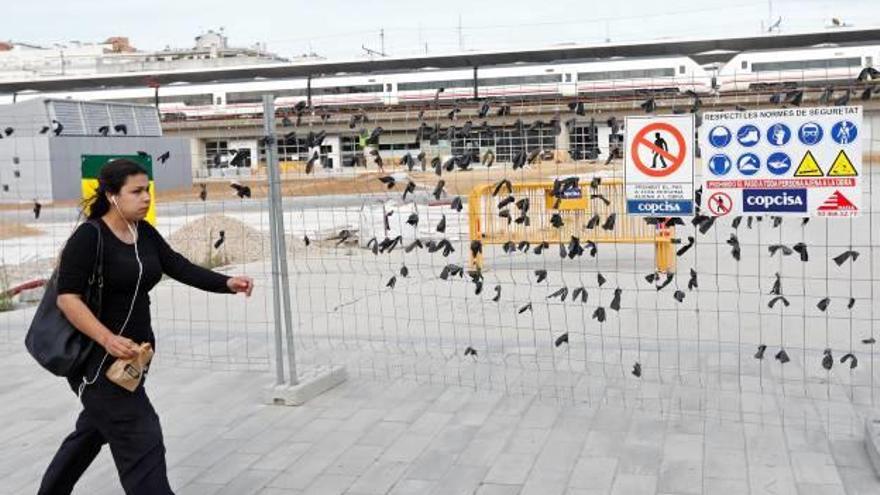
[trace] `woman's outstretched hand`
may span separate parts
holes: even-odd
[[[235,293],[245,293],[246,297],[250,297],[254,286],[253,278],[245,276],[235,276],[228,279],[227,285],[230,290]]]

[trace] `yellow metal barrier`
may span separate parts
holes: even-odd
[[[514,222],[520,211],[513,202],[506,207],[510,212],[510,219],[499,216],[498,203],[509,195],[504,186],[497,196],[491,196],[497,184],[486,184],[475,187],[469,195],[469,231],[471,240],[480,240],[484,245],[526,241],[533,245],[540,242],[557,243],[568,243],[572,236],[578,237],[582,242],[591,241],[597,243],[654,244],[656,269],[660,272],[675,272],[676,258],[672,243],[674,227],[648,225],[642,217],[625,215],[625,196],[623,180],[617,179],[604,179],[596,190],[591,190],[588,184],[581,184],[582,198],[561,199],[559,206],[552,194],[553,182],[549,181],[512,183],[512,195],[518,200],[529,198],[529,226]],[[604,230],[601,225],[611,213],[617,213],[613,230]],[[558,212],[565,224],[560,228],[555,228],[551,223],[551,215]],[[472,266],[483,267],[483,254],[479,253],[471,259]],[[587,229],[586,225],[596,213],[602,220],[592,229]],[[590,199],[590,193],[601,195],[608,200],[608,204],[599,199]]]

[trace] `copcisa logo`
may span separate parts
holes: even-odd
[[[685,200],[628,200],[627,203],[628,214],[635,215],[649,215],[651,216],[661,214],[666,216],[689,215],[693,212],[692,202]]]
[[[804,189],[783,189],[765,190],[743,189],[743,211],[754,213],[786,213],[790,212],[794,213],[807,211],[807,191]]]

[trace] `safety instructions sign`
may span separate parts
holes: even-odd
[[[627,117],[625,123],[626,143],[624,157],[624,168],[627,214],[634,215],[671,217],[678,216],[691,216],[694,212],[694,116],[689,115],[645,116]]]
[[[702,173],[704,208],[711,216],[748,215],[840,217],[858,216],[862,207],[861,178],[863,174],[861,137],[862,127],[862,106],[772,109],[763,110],[704,113],[700,139],[703,162]]]

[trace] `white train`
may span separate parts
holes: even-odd
[[[690,91],[703,95],[717,91],[724,93],[767,87],[794,87],[854,80],[863,68],[872,67],[880,55],[880,45],[857,45],[844,47],[824,46],[792,50],[752,51],[738,54],[720,68],[706,69],[687,57],[622,58],[543,64],[527,64],[455,69],[426,69],[414,71],[288,79],[261,79],[220,83],[172,84],[159,87],[159,106],[164,115],[191,118],[209,118],[260,113],[263,94],[273,94],[278,107],[293,107],[310,99],[313,106],[391,105],[423,101],[463,99],[477,97],[498,99],[546,95],[568,96],[674,92],[679,93]],[[155,100],[154,89],[143,87],[61,92],[22,92],[15,95],[0,95],[0,104],[40,97],[129,102],[152,104]]]
[[[343,75],[306,79],[253,80],[210,84],[172,84],[159,88],[159,106],[162,113],[190,117],[213,117],[259,113],[263,94],[274,94],[277,107],[292,107],[310,98],[313,106],[331,106],[391,105],[410,102],[474,98],[475,88],[480,98],[498,98],[547,95],[574,96],[580,94],[592,95],[639,92],[693,92],[707,94],[712,91],[712,75],[687,56],[636,59],[619,59],[551,64],[518,64],[472,69],[428,69],[416,71],[359,75]],[[44,93],[22,92],[15,96],[17,101],[40,97],[82,99],[153,104],[155,100],[154,89],[144,87]]]
[[[820,46],[802,49],[743,52],[735,56],[721,68],[717,76],[716,85],[721,93],[754,89],[812,86],[837,83],[854,80],[864,68],[874,66],[880,56],[880,45],[841,46]]]

